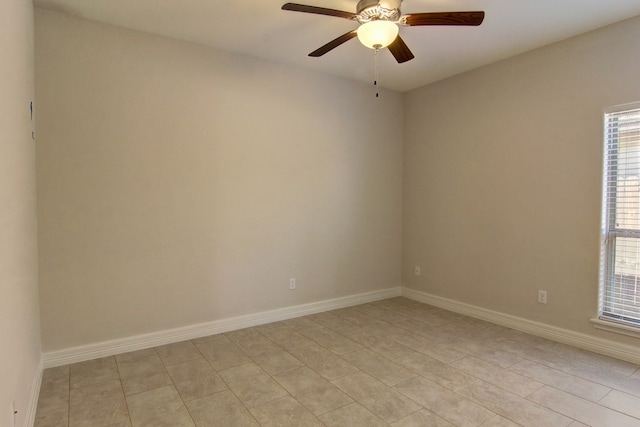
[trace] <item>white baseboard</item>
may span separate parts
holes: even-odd
[[[96,343],[62,350],[43,353],[42,362],[44,368],[54,367],[142,349],[154,347],[231,331],[293,318],[356,305],[399,296],[402,292],[400,286],[391,288],[321,301],[224,319],[162,331]]]
[[[476,318],[555,341],[637,364],[640,364],[640,352],[636,346],[632,346],[593,336],[514,316],[449,299],[440,297],[423,292],[403,287],[402,296],[414,300],[472,317]]]
[[[555,341],[634,363],[640,364],[640,353],[636,347],[597,337],[514,316],[407,288],[398,286],[387,289],[256,313],[162,331],[107,341],[56,351],[44,353],[42,357],[42,368],[54,367],[177,342],[274,322],[399,296],[403,296],[421,302]],[[42,372],[40,373],[35,390],[39,390]],[[37,406],[37,393],[34,399]]]
[[[39,394],[41,386],[43,371],[42,364],[39,364],[38,371],[32,383],[25,415],[24,420],[24,427],[30,427],[34,426],[36,414]]]

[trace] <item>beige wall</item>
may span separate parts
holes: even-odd
[[[637,344],[637,340],[594,330],[589,321],[597,312],[601,184],[604,107],[640,100],[640,55],[636,41],[640,39],[640,17],[441,81],[409,93],[405,96],[403,284],[408,287],[474,305],[579,332]],[[538,289],[548,290],[548,305],[537,304]],[[413,272],[414,265],[422,266],[422,276],[416,277]]]
[[[43,349],[48,351],[358,293],[400,285],[401,257],[402,95],[387,91],[379,101],[374,98],[373,88],[295,68],[262,61],[83,20],[48,11],[36,10],[36,88],[39,101],[38,190]],[[297,290],[287,289],[290,277],[297,278]]]
[[[12,422],[11,404],[15,399],[17,411],[16,425],[26,425],[25,417],[29,409],[31,395],[37,382],[40,359],[40,336],[38,306],[38,282],[36,232],[35,159],[35,142],[30,138],[33,127],[29,106],[34,97],[33,7],[30,0],[5,0],[0,3],[0,80],[0,296],[0,426],[10,426]]]
[[[413,289],[586,334],[636,344],[633,339],[593,329],[589,321],[597,308],[603,107],[640,100],[640,86],[635,85],[640,58],[632,42],[640,37],[640,19],[631,20],[500,62],[406,93],[386,93],[382,100],[373,101],[371,88],[320,74],[77,19],[49,11],[36,10],[36,83],[39,105],[38,171],[43,348],[48,351],[390,287],[400,282]],[[549,304],[537,304],[537,289],[548,290]],[[288,291],[288,278],[297,277],[298,290]],[[421,265],[422,277],[413,276],[413,266]]]

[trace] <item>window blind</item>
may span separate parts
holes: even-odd
[[[621,109],[605,113],[605,152],[603,222],[603,259],[604,273],[601,280],[600,309],[600,318],[611,319],[640,327],[640,103]]]

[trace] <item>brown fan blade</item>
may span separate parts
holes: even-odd
[[[350,20],[355,18],[356,14],[344,11],[313,6],[299,4],[293,3],[287,3],[282,6],[282,10],[296,11],[301,12],[317,14],[338,17],[348,19]]]
[[[408,61],[414,58],[414,56],[411,51],[406,44],[399,35],[398,35],[394,41],[387,47],[397,61],[399,63],[403,63]]]
[[[408,14],[402,18],[402,23],[409,26],[421,26],[442,25],[465,26],[478,26],[484,21],[484,11],[471,11],[469,12],[444,12],[424,13]]]
[[[353,30],[335,39],[316,50],[310,53],[308,56],[315,57],[319,57],[325,54],[335,48],[357,36],[357,30]]]

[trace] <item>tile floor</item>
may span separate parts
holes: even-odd
[[[44,371],[35,425],[39,427],[236,426],[494,426],[640,426],[640,370],[637,365],[602,356],[402,298],[395,298],[184,342],[50,369]]]

